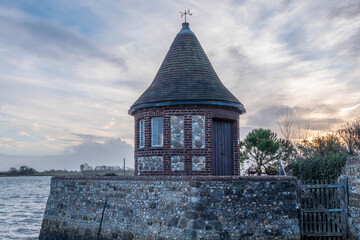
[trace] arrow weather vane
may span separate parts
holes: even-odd
[[[180,12],[181,16],[181,17],[185,16],[185,24],[186,22],[186,15],[192,16],[192,13],[190,13],[190,9],[186,10],[185,8],[184,12]]]

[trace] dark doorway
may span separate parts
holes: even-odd
[[[213,175],[221,176],[230,175],[234,175],[234,171],[233,148],[233,122],[224,120],[214,119],[213,122]]]

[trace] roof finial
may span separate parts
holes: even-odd
[[[192,16],[193,13],[190,13],[190,9],[186,10],[185,8],[184,12],[180,12],[181,16],[181,17],[185,16],[185,24],[186,22],[186,15]]]

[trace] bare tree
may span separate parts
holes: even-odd
[[[298,140],[301,141],[307,140],[309,138],[310,128],[310,124],[308,119],[307,118],[304,122],[303,120],[303,125],[302,127],[300,121],[298,124]]]
[[[310,124],[308,119],[304,121],[303,137],[303,139],[307,139],[309,138],[310,128]]]
[[[345,123],[338,132],[339,135],[341,139],[346,146],[349,153],[350,154],[354,154],[360,151],[360,117],[357,117],[354,121]]]
[[[293,125],[293,113],[292,109],[288,108],[285,114],[278,120],[278,124],[281,132],[285,140],[290,141],[294,138],[296,131]]]

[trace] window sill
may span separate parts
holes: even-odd
[[[165,147],[161,146],[153,146],[149,147],[149,149],[162,149]]]
[[[153,147],[149,147],[137,148],[136,151],[140,151],[153,150],[159,150],[164,149],[164,146],[160,146],[156,147],[155,146]]]

